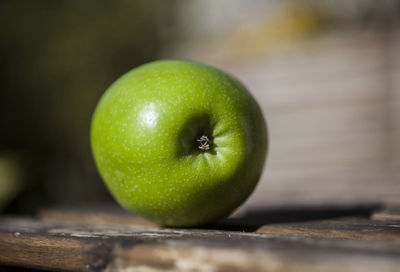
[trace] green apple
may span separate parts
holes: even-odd
[[[91,130],[91,143],[96,164],[103,179],[114,197],[124,208],[155,222],[167,226],[191,226],[204,224],[228,215],[236,208],[245,201],[254,189],[262,172],[267,150],[267,130],[261,110],[255,100],[240,82],[222,71],[207,65],[191,61],[177,60],[162,60],[146,64],[132,70],[113,83],[103,95],[93,115]]]

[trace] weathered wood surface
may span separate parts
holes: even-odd
[[[157,225],[140,217],[134,215],[126,211],[115,205],[108,204],[110,205],[90,206],[81,207],[80,209],[68,207],[48,208],[43,208],[38,211],[36,216],[43,222],[52,223],[73,223],[78,224],[99,225],[128,225],[147,226],[156,227]]]
[[[39,219],[7,217],[0,218],[0,265],[6,265],[65,271],[118,271],[131,269],[135,271],[341,271],[397,271],[400,264],[400,213],[396,211],[376,211],[363,207],[350,208],[304,209],[304,210],[257,211],[241,217],[227,219],[216,224],[196,229],[170,229],[157,226],[129,214],[113,209],[96,212],[92,209],[93,217],[89,216],[90,210],[45,209],[40,212]]]
[[[312,222],[305,222],[289,224],[284,224],[266,225],[257,230],[257,233],[261,233],[277,235],[304,237],[315,237],[333,239],[348,239],[359,240],[382,241],[400,244],[400,228],[399,221],[372,221],[367,219],[353,218],[344,219],[326,220]]]

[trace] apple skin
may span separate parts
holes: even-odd
[[[185,227],[205,224],[226,216],[246,200],[254,189],[262,173],[268,145],[266,124],[258,104],[240,82],[227,74],[213,67],[193,61],[177,60],[160,60],[143,65],[126,73],[108,88],[98,104],[92,119],[91,134],[92,149],[97,167],[108,188],[118,203],[128,210],[164,226]],[[209,150],[201,150],[199,139],[202,135],[208,137]]]

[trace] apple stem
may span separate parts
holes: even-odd
[[[201,136],[198,140],[197,138],[197,142],[199,142],[199,144],[198,148],[201,150],[202,150],[206,151],[210,149],[211,140],[205,135]]]

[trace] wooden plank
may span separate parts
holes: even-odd
[[[305,222],[285,224],[265,225],[258,229],[257,233],[271,234],[276,235],[302,237],[311,237],[331,239],[345,239],[356,240],[377,241],[381,241],[395,243],[400,245],[400,220],[380,221],[376,221],[368,219],[358,218],[345,219],[323,220],[324,221]]]
[[[373,214],[371,218],[374,220],[392,221],[393,222],[396,224],[399,224],[398,228],[399,227],[400,229],[400,211],[399,209],[387,209],[385,210],[380,211],[373,213]]]
[[[266,224],[289,223],[307,221],[313,220],[313,221],[343,217],[348,217],[369,218],[376,211],[382,209],[380,205],[368,203],[370,204],[350,205],[300,205],[272,206],[268,208],[255,208],[235,211],[230,217],[222,219],[212,224],[202,227],[223,230],[234,230],[246,232],[255,232],[257,229]],[[38,211],[37,216],[40,221],[47,223],[63,224],[106,225],[121,225],[160,228],[157,224],[153,223],[124,210],[119,206],[113,203],[104,202],[96,204],[83,204],[77,207],[65,206],[59,206],[43,208]]]
[[[287,244],[283,242],[278,244],[271,241],[271,247],[267,250],[243,248],[216,247],[207,245],[207,242],[196,247],[181,244],[173,245],[140,245],[135,248],[127,249],[117,248],[113,253],[119,257],[114,259],[106,269],[107,272],[122,271],[126,269],[141,268],[145,271],[261,271],[284,272],[304,271],[311,272],[324,271],[329,272],[342,271],[345,266],[347,271],[397,271],[398,267],[398,257],[380,256],[370,255],[371,259],[364,258],[367,257],[349,253],[351,257],[345,255],[349,252],[329,251],[331,252],[318,251],[314,248],[298,248],[292,244]]]
[[[15,228],[16,231],[10,232],[0,231],[0,265],[20,266],[30,268],[35,268],[48,270],[71,271],[90,271],[99,270],[104,267],[107,262],[109,247],[100,241],[77,239],[70,237],[50,237],[43,233],[41,233],[36,230],[31,233],[28,229]]]
[[[129,225],[146,226],[157,227],[156,224],[123,210],[119,206],[111,205],[106,207],[102,206],[100,208],[86,207],[80,209],[63,207],[51,208],[43,208],[38,211],[37,216],[41,221],[49,223],[75,224],[98,225]]]
[[[219,271],[341,271],[344,264],[348,271],[396,271],[400,263],[400,247],[389,243],[371,243],[363,241],[329,241],[322,239],[295,239],[268,235],[206,229],[165,229],[137,226],[124,226],[55,224],[45,223],[33,219],[0,218],[0,264],[25,266],[43,269],[73,271],[120,271],[124,269],[155,271],[197,271],[202,270]],[[341,263],[340,268],[336,263]]]

